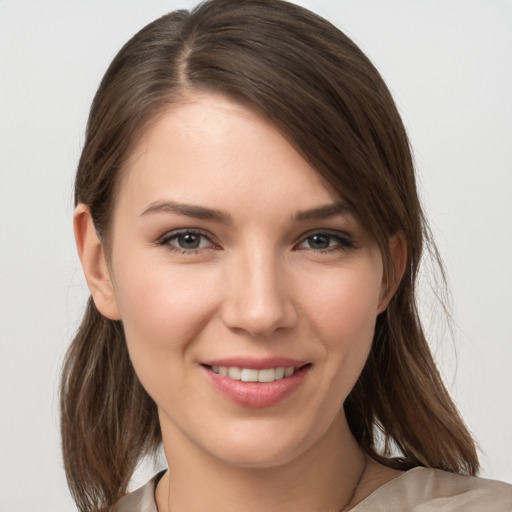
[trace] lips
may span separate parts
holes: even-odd
[[[207,379],[216,391],[232,402],[244,407],[259,408],[270,407],[284,400],[299,388],[311,368],[311,364],[301,361],[286,358],[258,360],[243,358],[245,359],[227,359],[207,362],[202,364]]]

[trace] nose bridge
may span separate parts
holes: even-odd
[[[254,246],[239,253],[236,257],[236,262],[232,262],[237,269],[229,271],[229,293],[225,306],[225,320],[227,324],[231,328],[244,330],[254,336],[267,336],[279,329],[292,326],[296,317],[291,297],[287,274],[283,259],[270,247],[260,247],[255,250]]]

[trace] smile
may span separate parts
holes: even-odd
[[[262,408],[274,406],[295,392],[307,378],[313,363],[287,358],[277,357],[265,359],[237,358],[205,362],[201,364],[205,376],[210,384],[224,397],[240,406],[254,408]]]
[[[296,368],[293,366],[288,367],[266,368],[262,369],[244,368],[233,366],[210,366],[211,371],[219,375],[227,377],[230,379],[245,382],[252,382],[269,383],[289,377],[295,374]]]

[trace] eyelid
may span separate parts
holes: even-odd
[[[294,247],[300,250],[300,245],[310,238],[316,235],[321,235],[337,239],[339,243],[333,246],[324,249],[304,248],[302,250],[310,250],[316,252],[339,250],[339,249],[344,250],[351,248],[357,248],[352,235],[345,231],[329,229],[316,229],[307,232],[300,237]]]
[[[156,240],[155,244],[161,246],[166,246],[169,250],[193,254],[209,248],[220,249],[220,246],[213,235],[209,232],[199,228],[179,228],[167,232],[161,236]],[[193,249],[189,249],[181,248],[170,243],[174,239],[175,239],[181,235],[187,235],[185,234],[197,235],[207,239],[211,244],[207,247],[200,247]]]
[[[221,249],[220,245],[214,236],[209,232],[199,228],[178,228],[165,233],[156,240],[155,244],[161,246],[165,246],[170,250],[185,253],[193,254],[208,249]],[[352,235],[344,231],[332,229],[323,229],[319,228],[307,232],[300,236],[300,237],[294,245],[294,250],[307,250],[315,252],[327,252],[339,250],[345,250],[356,247]],[[200,247],[187,249],[172,244],[171,241],[182,235],[187,234],[196,235],[205,238],[209,243],[207,247]],[[337,241],[334,245],[324,248],[300,247],[307,239],[317,235],[328,237]]]

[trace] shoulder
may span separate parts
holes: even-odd
[[[117,502],[113,507],[112,512],[157,512],[157,509],[155,499],[155,490],[158,482],[165,472],[164,470],[156,475],[143,486],[136,490],[126,495]]]
[[[418,467],[403,474],[381,487],[355,507],[351,512],[435,512],[512,512],[512,486],[505,483],[481,478],[464,476],[435,469],[430,469]]]

